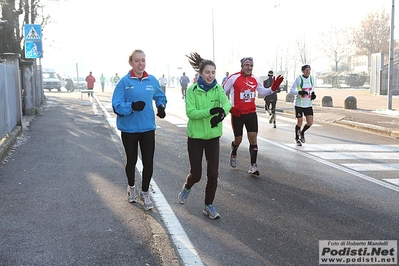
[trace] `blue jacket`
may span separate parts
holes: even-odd
[[[141,80],[136,77],[132,71],[128,71],[130,72],[122,78],[116,86],[112,98],[112,106],[114,111],[117,115],[117,127],[120,131],[130,133],[140,133],[150,131],[156,129],[154,105],[152,101],[154,101],[156,107],[162,105],[166,108],[167,100],[165,94],[160,87],[158,80],[155,77],[144,72],[143,77]],[[136,102],[139,101],[143,101],[146,103],[144,109],[141,111],[133,111],[132,106],[132,102]]]

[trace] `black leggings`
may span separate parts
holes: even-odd
[[[127,177],[129,186],[135,186],[135,169],[137,161],[138,155],[138,142],[140,146],[143,167],[142,176],[142,191],[146,192],[148,191],[153,172],[153,162],[155,147],[155,130],[141,133],[130,133],[122,132],[121,135],[127,159],[125,170]]]
[[[219,155],[219,150],[220,146],[219,142],[219,138],[217,138],[206,140],[188,138],[188,150],[190,165],[191,166],[190,173],[187,177],[185,187],[189,190],[196,183],[200,181],[202,173],[202,161],[204,150],[207,164],[207,181],[205,193],[205,204],[207,205],[212,204],[214,199],[217,187],[218,179]]]
[[[274,100],[266,100],[265,103],[265,108],[266,112],[268,110],[270,110],[272,114],[275,114],[276,105],[276,101]]]

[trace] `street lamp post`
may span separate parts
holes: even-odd
[[[394,42],[394,18],[395,2],[396,1],[392,0],[391,23],[390,30],[390,40],[389,47],[390,45],[389,54],[389,58],[388,77],[388,86],[387,90],[388,98],[387,107],[389,110],[392,109],[392,95],[393,75],[393,64],[394,56],[393,52]]]
[[[214,35],[214,8],[212,4],[212,42],[213,56],[213,60],[215,63],[215,50]]]

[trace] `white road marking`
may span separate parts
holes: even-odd
[[[366,175],[345,167],[325,160],[303,151],[302,147],[300,147],[300,150],[292,147],[294,145],[290,144],[280,144],[276,142],[269,140],[266,139],[262,137],[258,136],[258,139],[267,143],[281,148],[301,155],[310,159],[331,167],[336,169],[347,173],[381,186],[392,190],[398,192],[399,192],[399,187]],[[344,146],[346,145],[342,145],[340,146]]]
[[[296,119],[287,118],[282,116],[278,115],[276,119],[276,122],[278,126],[286,126],[291,125],[289,126],[296,124]],[[258,115],[258,122],[267,123],[268,125],[270,118],[265,118],[261,115]],[[322,125],[317,124],[313,124],[312,127],[319,127]],[[284,123],[280,123],[280,121],[288,122],[289,124]]]
[[[187,120],[184,120],[178,117],[171,115],[166,115],[164,119],[170,123],[176,125],[182,125],[187,124]]]
[[[326,151],[356,151],[379,152],[383,151],[394,152],[399,152],[399,145],[379,146],[381,145],[347,145],[339,144],[307,145],[298,150],[294,144],[280,144],[266,139],[262,137],[258,136],[258,140],[263,141],[281,148],[298,154],[341,171],[345,172],[394,191],[399,192],[399,179],[385,179],[381,181],[358,172],[330,162],[320,158],[327,155]],[[151,185],[155,192],[152,196],[154,202],[170,233],[180,255],[184,265],[204,265],[177,218],[155,182],[152,178]],[[120,133],[116,126],[116,119],[111,117],[101,102],[96,99],[106,116],[108,122],[112,127],[120,138]],[[170,115],[166,120],[175,125],[181,127],[187,124],[185,120]],[[381,167],[387,167],[388,170],[399,170],[399,164],[385,164]],[[287,121],[292,123],[296,123],[296,119],[291,119],[279,116],[279,120]],[[142,172],[142,163],[138,157],[137,167],[140,173]],[[358,156],[358,153],[348,153],[340,156]],[[359,168],[365,169],[365,164],[358,164]],[[268,119],[258,117],[259,119],[268,123]],[[320,152],[307,153],[303,151],[318,151]],[[355,164],[347,164],[347,168],[350,165],[355,166]],[[224,127],[231,127],[224,123]],[[374,172],[377,169],[373,168]],[[382,164],[376,164],[380,166]],[[322,156],[318,155],[325,154]]]
[[[340,164],[356,171],[362,171],[360,172],[369,171],[398,171],[399,169],[399,164],[395,163],[390,163],[392,164],[386,163],[364,163],[362,164],[358,163],[355,163],[351,164]]]
[[[399,186],[399,179],[383,179],[386,181]]]
[[[364,144],[313,144],[311,145],[305,145],[301,147],[301,150],[308,151],[359,151],[372,152],[399,152],[399,145],[386,145]],[[288,144],[286,145],[292,146],[295,144]]]
[[[399,160],[399,153],[395,152],[372,152],[368,151],[362,152],[339,152],[336,151],[332,152],[308,152],[311,154],[318,157],[329,160],[344,160],[342,159],[349,160],[371,160],[375,159],[384,160]]]
[[[399,171],[399,164],[392,161],[395,160],[399,160],[399,145],[385,145],[363,144],[328,144],[322,145],[314,144],[301,147],[301,150],[308,151],[311,155],[328,160],[365,160],[365,163],[342,163],[341,165],[360,172],[371,171]],[[384,160],[384,163],[373,163],[369,160]]]

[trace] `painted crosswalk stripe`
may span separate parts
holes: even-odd
[[[341,164],[344,166],[348,168],[352,169],[356,171],[362,172],[369,171],[398,171],[399,169],[399,164],[397,163],[362,163],[364,164],[357,163],[349,164],[351,163],[347,164]]]
[[[327,152],[321,151],[323,152],[308,152],[311,154],[315,156],[317,156],[324,159],[333,160],[399,160],[399,153],[395,152],[369,152],[371,151],[363,152]]]
[[[399,179],[382,179],[385,181],[399,186]]]
[[[278,124],[279,125],[283,125],[279,123],[282,121],[284,121],[283,124],[286,125],[286,123],[290,123],[290,125],[295,124],[296,124],[296,120],[294,119],[288,118],[281,116],[277,116],[276,121]],[[260,122],[269,124],[269,119],[271,118],[265,118],[265,115],[258,115],[258,121]],[[318,127],[322,125],[317,124],[313,124],[312,127]]]
[[[174,125],[178,127],[186,127],[187,125],[187,120],[182,119],[178,117],[171,115],[165,117],[165,120]]]
[[[258,140],[264,142],[268,143],[271,145],[273,145],[300,155],[325,165],[358,177],[378,185],[389,189],[394,191],[399,192],[399,186],[390,183],[385,181],[379,180],[370,176],[360,173],[360,171],[356,171],[338,164],[323,159],[306,152],[300,147],[292,147],[292,144],[281,144],[258,136]]]
[[[347,163],[349,162],[339,164],[350,169],[361,172],[374,171],[399,171],[399,163],[396,162],[399,160],[399,145],[387,145],[365,144],[308,144],[301,147],[301,150],[305,151],[314,156],[327,160],[354,160],[363,161],[363,163],[355,162],[357,163]],[[370,160],[379,161],[384,160],[384,162],[378,163],[369,162]],[[289,144],[290,147],[295,144]]]
[[[376,152],[399,152],[399,145],[388,145],[366,144],[307,144],[300,148],[305,151],[342,151],[340,152],[347,151],[356,151],[361,152],[359,151]],[[286,144],[288,145],[292,145],[291,142],[290,144]]]

